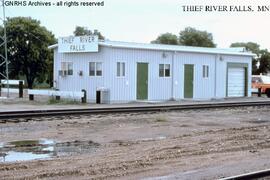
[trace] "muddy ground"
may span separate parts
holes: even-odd
[[[0,142],[7,143],[12,141],[27,140],[50,139],[59,144],[78,143],[85,146],[90,142],[96,144],[92,151],[63,155],[56,154],[49,159],[6,163],[0,163],[0,179],[100,179],[214,179],[259,170],[270,168],[270,116],[269,107],[246,108],[199,110],[139,114],[135,113],[102,115],[58,117],[37,119],[28,119],[28,122],[18,123],[6,123],[0,124]]]

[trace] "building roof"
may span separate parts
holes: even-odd
[[[198,47],[186,46],[174,45],[154,44],[140,43],[128,42],[112,41],[107,40],[103,41],[99,41],[99,45],[101,46],[117,48],[134,49],[154,50],[163,51],[184,52],[202,53],[211,54],[235,55],[248,56],[254,56],[256,55],[252,53],[245,50],[246,49],[242,47],[236,48],[214,48]],[[49,46],[49,49],[53,49],[59,46],[56,44],[54,45]]]

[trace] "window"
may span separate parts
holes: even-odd
[[[170,64],[160,64],[159,67],[159,77],[170,77]]]
[[[64,74],[69,75],[73,75],[73,63],[71,62],[61,62],[61,70],[63,73]]]
[[[117,77],[124,77],[125,75],[125,63],[123,62],[117,62]]]
[[[90,62],[89,65],[89,76],[102,76],[102,63],[100,62]]]
[[[207,65],[203,65],[203,78],[208,78],[209,76],[209,66]]]
[[[102,76],[102,63],[96,63],[96,76]]]
[[[89,70],[89,75],[91,76],[95,76],[95,63],[94,62],[90,62],[90,63],[89,67],[90,65]]]

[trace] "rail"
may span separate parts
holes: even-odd
[[[261,178],[270,177],[270,169],[265,169],[267,170],[263,170],[249,173],[239,175],[235,176],[233,176],[225,178],[219,179],[222,180],[240,180],[255,179]]]
[[[72,109],[62,109],[40,110],[28,110],[12,111],[8,111],[0,112],[0,119],[25,118],[35,117],[54,116],[63,116],[72,115],[95,114],[118,113],[123,113],[146,112],[160,112],[164,111],[183,110],[192,110],[203,109],[226,108],[246,107],[251,106],[270,106],[270,101],[256,101],[254,102],[230,102],[208,103],[193,104],[171,105],[151,105],[135,106],[116,107],[94,108]]]

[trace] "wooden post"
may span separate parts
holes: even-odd
[[[19,98],[23,98],[23,81],[19,81]]]
[[[84,95],[81,99],[82,104],[83,103],[86,103],[87,99],[87,95],[86,90],[83,89],[82,91],[84,94]]]
[[[60,99],[60,96],[56,96],[56,100],[59,101],[60,101],[61,97]],[[56,89],[56,91],[59,91],[59,89]]]
[[[60,96],[56,96],[56,100],[59,101],[61,99]]]
[[[262,92],[261,94],[261,88],[258,88],[258,97],[261,97]]]
[[[29,100],[32,101],[34,100],[34,95],[32,94],[29,95]]]

